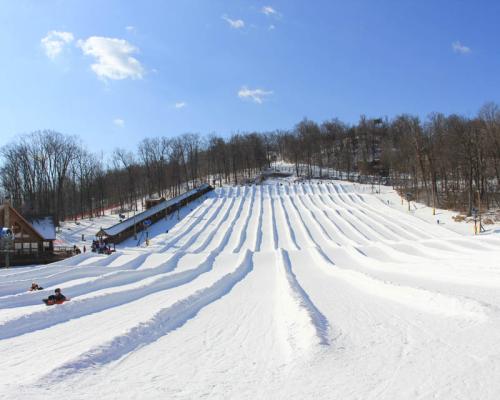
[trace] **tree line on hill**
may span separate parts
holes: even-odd
[[[109,208],[122,209],[134,207],[146,196],[173,197],[203,182],[214,184],[241,184],[249,181],[277,160],[291,163],[298,172],[310,176],[341,176],[350,179],[390,182],[404,195],[437,207],[465,210],[469,215],[474,207],[500,207],[500,107],[489,102],[472,118],[456,115],[432,114],[423,121],[413,115],[400,115],[392,119],[369,119],[362,116],[357,124],[346,124],[336,118],[319,124],[306,118],[292,129],[272,132],[234,134],[227,138],[215,135],[186,134],[174,137],[155,137],[142,139],[135,152],[118,148],[104,161],[103,155],[90,152],[75,137],[48,130],[35,132],[21,137],[1,149],[0,185],[4,196],[29,216],[53,215],[56,221],[98,214]]]

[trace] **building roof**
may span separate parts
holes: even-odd
[[[139,224],[148,219],[154,215],[179,202],[186,198],[187,198],[196,193],[205,190],[210,186],[207,184],[203,184],[196,188],[186,192],[181,195],[171,199],[163,201],[147,210],[137,214],[136,215],[110,227],[101,229],[98,234],[103,234],[107,236],[114,236],[126,230],[131,227],[135,224]]]
[[[54,240],[52,239],[45,239],[45,238],[39,231],[35,229],[31,223],[27,220],[9,203],[5,203],[1,205],[0,206],[1,221],[0,224],[4,224],[4,216],[5,208],[8,207],[10,211],[13,215],[17,216],[18,220],[23,224],[25,225],[25,227],[41,240]]]
[[[33,219],[29,221],[35,230],[42,236],[44,240],[48,240],[48,241],[56,239],[56,231],[54,223],[52,217],[43,217],[41,218]]]

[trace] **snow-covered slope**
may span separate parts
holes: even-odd
[[[0,271],[0,395],[10,399],[43,398],[56,394],[68,399],[230,398],[245,399],[497,399],[500,395],[500,237],[493,235],[467,238],[436,224],[430,224],[393,207],[347,183],[323,184],[283,184],[218,189],[167,233],[160,226],[150,248],[125,247],[109,257],[86,253],[53,265]],[[46,307],[40,301],[57,286],[73,300],[60,306]],[[25,291],[33,279],[48,290],[34,293]]]

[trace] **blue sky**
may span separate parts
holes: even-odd
[[[184,0],[168,1],[59,0],[7,1],[0,1],[0,48],[2,52],[0,82],[0,146],[18,135],[40,129],[54,129],[66,134],[78,135],[90,149],[109,152],[116,147],[133,148],[145,136],[172,136],[187,132],[229,134],[240,131],[265,131],[290,128],[304,117],[320,121],[336,117],[348,122],[356,122],[361,114],[390,117],[405,112],[425,117],[429,112],[459,113],[472,117],[486,101],[500,102],[500,23],[500,1],[401,0],[297,1]]]

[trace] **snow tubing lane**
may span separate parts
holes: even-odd
[[[227,274],[209,287],[201,289],[184,299],[178,301],[169,307],[162,309],[149,321],[138,325],[126,333],[116,337],[111,341],[85,353],[77,359],[67,363],[51,372],[42,380],[50,382],[63,379],[88,369],[97,365],[101,366],[116,360],[140,347],[150,344],[172,331],[183,326],[189,320],[197,315],[200,310],[229,293],[235,285],[246,277],[253,269],[252,253],[247,249],[244,259],[234,272]]]

